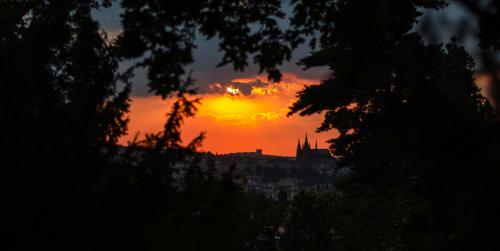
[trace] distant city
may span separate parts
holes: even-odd
[[[270,155],[266,155],[263,149],[257,149],[253,152],[242,152],[223,154],[203,153],[202,158],[202,168],[208,168],[208,165],[213,165],[219,173],[227,172],[231,167],[235,167],[235,180],[248,192],[255,192],[264,194],[268,198],[276,201],[285,200],[292,200],[300,191],[309,192],[330,190],[336,176],[340,174],[338,172],[337,162],[328,149],[319,149],[316,142],[314,147],[312,147],[306,133],[303,143],[298,141],[295,157],[289,157]]]

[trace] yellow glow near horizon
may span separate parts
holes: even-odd
[[[205,98],[202,102],[202,109],[205,109],[219,115],[228,115],[233,114],[248,113],[255,112],[257,109],[256,104],[246,99],[240,99],[223,96],[221,97],[209,98]]]
[[[214,96],[204,97],[198,115],[201,116],[207,116],[213,118],[223,125],[255,125],[257,122],[267,120],[275,120],[280,118],[279,109],[276,109],[276,105],[273,104],[264,100],[255,100],[250,98],[244,97]]]

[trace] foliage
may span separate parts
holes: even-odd
[[[220,65],[233,64],[235,70],[243,70],[248,64],[248,57],[252,55],[254,63],[260,66],[260,72],[267,72],[270,78],[276,81],[280,79],[281,75],[276,66],[286,60],[290,59],[293,46],[289,43],[286,34],[278,27],[278,19],[285,17],[281,7],[281,1],[276,0],[268,1],[208,1],[204,0],[167,2],[163,1],[148,0],[144,1],[124,0],[121,5],[124,10],[122,21],[124,31],[117,40],[120,55],[127,59],[139,59],[138,66],[147,67],[150,90],[165,98],[171,91],[176,90],[185,71],[184,67],[193,61],[192,53],[195,46],[194,41],[196,35],[202,35],[208,38],[217,37],[220,41],[220,50],[224,52],[224,56]]]
[[[400,203],[384,196],[395,191],[407,191],[395,199],[414,198],[413,206],[394,223],[391,217],[382,217],[381,224],[407,230],[403,232],[394,231],[392,227],[366,234],[367,241],[358,241],[351,249],[392,250],[442,250],[473,249],[480,246],[485,250],[495,250],[488,238],[497,231],[490,221],[499,219],[490,210],[478,205],[486,205],[483,196],[494,194],[495,184],[488,178],[496,175],[499,161],[495,155],[500,145],[490,137],[498,138],[498,121],[488,101],[482,97],[474,83],[474,63],[469,55],[454,41],[446,45],[426,43],[412,27],[421,13],[419,7],[440,7],[444,3],[439,1],[380,1],[369,3],[362,1],[337,1],[328,8],[296,0],[294,27],[297,34],[319,34],[319,49],[301,61],[305,67],[328,66],[334,74],[319,84],[308,87],[299,93],[299,99],[292,107],[292,112],[304,115],[325,112],[325,119],[318,131],[338,129],[341,136],[331,140],[333,152],[346,164],[353,167],[354,175],[350,186],[363,191],[361,205],[353,201],[352,207],[359,212],[369,212],[374,218],[378,214],[370,200],[379,197],[382,208],[396,214]],[[374,221],[364,218],[350,225],[361,234],[363,229],[372,229]],[[346,189],[346,197],[356,198],[359,191]],[[389,236],[393,244],[386,246],[379,236]],[[485,231],[472,233],[483,225]],[[471,215],[478,215],[472,221]],[[351,234],[353,240],[359,240]]]
[[[166,1],[144,0],[101,1],[53,0],[2,0],[0,4],[0,74],[2,101],[0,112],[4,127],[1,143],[5,162],[3,181],[7,188],[4,226],[7,230],[8,245],[15,250],[102,250],[118,249],[130,250],[498,250],[499,220],[495,203],[500,151],[498,115],[474,84],[474,72],[478,66],[456,40],[443,44],[429,43],[414,27],[425,8],[438,9],[450,2],[441,0],[324,1],[294,0],[290,2],[293,9],[288,29],[279,25],[285,15],[283,1]],[[218,39],[224,56],[220,65],[232,64],[235,70],[243,70],[251,60],[274,81],[282,77],[277,68],[302,43],[308,41],[314,52],[299,62],[305,67],[327,66],[333,76],[301,91],[291,113],[306,115],[324,112],[325,118],[318,131],[337,129],[341,136],[331,140],[333,153],[353,169],[353,175],[337,180],[335,192],[319,194],[299,194],[291,204],[272,202],[256,194],[241,192],[234,169],[227,173],[217,174],[213,160],[204,169],[196,152],[204,135],[200,135],[186,145],[180,140],[183,121],[196,113],[197,100],[190,95],[196,93],[185,67],[193,61],[192,53],[197,35]],[[131,76],[136,67],[147,67],[150,90],[161,97],[175,99],[162,131],[122,148],[117,139],[126,133]],[[498,4],[494,1],[457,1],[477,15],[480,47],[491,56],[479,58],[484,71],[497,80],[498,66],[493,62],[498,52]],[[111,45],[90,13],[93,8],[106,8],[113,4],[121,4],[123,33]],[[119,72],[119,62],[131,60],[137,64],[126,72]],[[492,101],[496,101],[498,94],[494,80]]]

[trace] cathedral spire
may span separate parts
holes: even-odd
[[[296,153],[296,160],[300,160],[302,150],[301,148],[300,139],[298,139],[298,143]]]
[[[302,148],[302,149],[306,149],[308,150],[310,149],[310,145],[308,141],[308,137],[306,132],[304,144]]]

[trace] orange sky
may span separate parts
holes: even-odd
[[[317,79],[302,79],[291,73],[284,73],[283,80],[279,83],[267,83],[265,76],[259,76],[235,79],[228,83],[215,83],[211,85],[212,92],[198,95],[202,98],[197,115],[193,118],[188,119],[182,129],[183,140],[187,142],[201,132],[206,132],[206,137],[201,150],[217,153],[242,152],[254,151],[262,147],[264,154],[295,156],[297,141],[299,137],[303,140],[304,134],[308,133],[312,145],[317,138],[319,148],[328,148],[326,140],[335,137],[337,132],[314,133],[315,128],[319,126],[322,120],[322,115],[303,117],[296,115],[287,118],[288,107],[296,99],[295,94],[306,85],[318,83]],[[146,133],[157,132],[161,130],[171,101],[163,101],[157,96],[142,97],[136,96],[132,98],[129,128],[129,134],[121,139],[122,145],[131,140],[138,131],[142,136]]]

